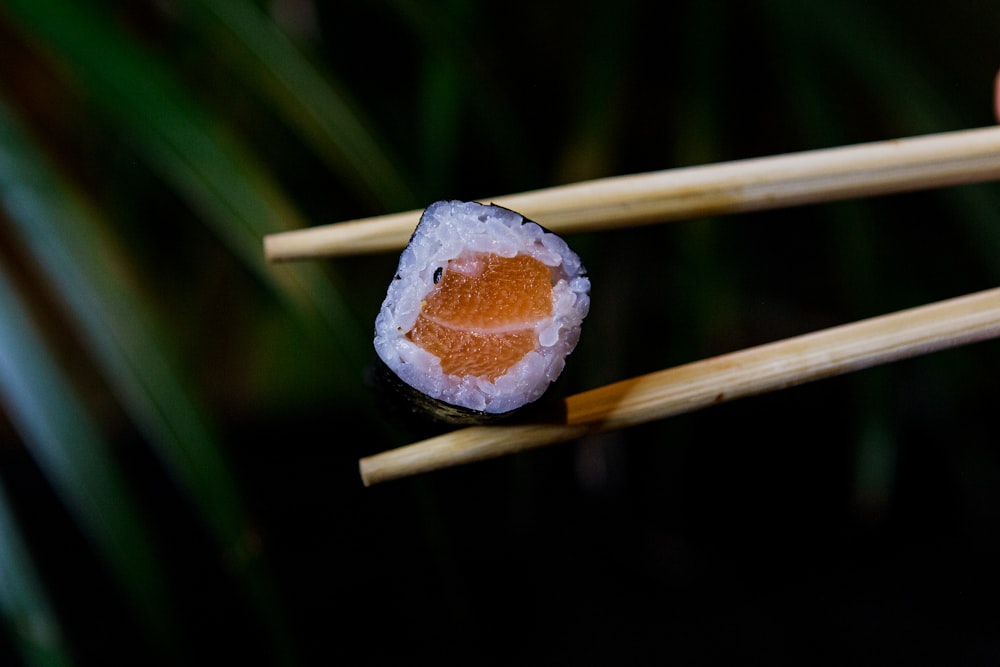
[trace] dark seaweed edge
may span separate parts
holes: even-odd
[[[404,381],[376,355],[369,367],[369,380],[379,408],[391,419],[401,426],[411,430],[424,430],[435,426],[490,425],[506,422],[514,415],[520,412],[521,408],[498,414],[474,410],[451,404],[432,397],[416,389]]]

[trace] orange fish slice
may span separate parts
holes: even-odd
[[[421,312],[407,338],[441,360],[442,369],[447,375],[480,377],[492,382],[504,375],[530,351],[538,347],[535,325],[552,315],[552,278],[550,269],[537,259],[523,254],[510,258],[488,253],[465,253],[436,270],[434,288],[422,304]]]

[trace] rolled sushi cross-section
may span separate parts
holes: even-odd
[[[402,382],[429,400],[429,406],[444,404],[442,414],[462,414],[503,415],[537,400],[561,374],[567,358],[579,341],[581,324],[589,309],[589,282],[579,258],[561,238],[509,209],[474,202],[444,201],[432,204],[424,212],[404,252],[376,320],[374,346],[381,361]]]

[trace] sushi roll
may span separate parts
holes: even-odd
[[[579,258],[560,237],[507,208],[473,202],[439,201],[426,208],[400,260],[375,323],[374,347],[381,366],[376,376],[391,385],[392,400],[403,401],[432,421],[447,423],[489,423],[539,399],[562,372],[566,359],[579,341],[581,325],[589,309],[589,280]]]

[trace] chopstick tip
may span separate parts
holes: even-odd
[[[373,474],[370,462],[370,457],[367,457],[359,459],[358,464],[359,474],[364,487],[368,488],[379,482],[380,480],[377,473]]]
[[[263,242],[263,249],[265,261],[269,263],[276,263],[282,260],[283,258],[280,251],[280,239],[274,234],[264,235]]]

